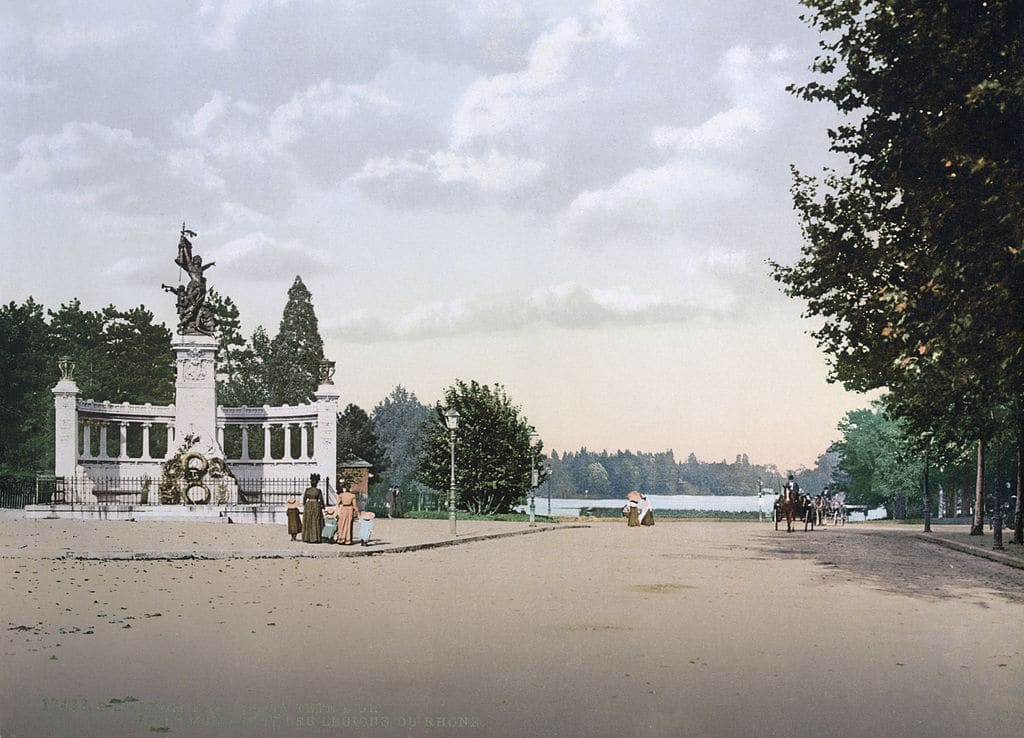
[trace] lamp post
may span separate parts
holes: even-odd
[[[763,484],[762,479],[758,478],[757,483],[757,492],[759,512],[759,522],[763,522]]]
[[[451,475],[450,479],[449,502],[449,515],[450,533],[452,537],[456,537],[455,484],[455,434],[459,424],[460,416],[458,412],[453,408],[449,408],[445,414],[445,422],[449,430],[450,442]]]
[[[552,489],[551,485],[552,479],[552,471],[550,463],[545,465],[547,495],[547,513],[550,518],[551,514],[551,497]]]
[[[535,499],[538,483],[538,474],[536,466],[536,460],[533,453],[533,442],[537,435],[536,431],[530,431],[529,436],[530,482],[530,486],[528,491],[529,505],[529,527],[536,527],[535,514]]]

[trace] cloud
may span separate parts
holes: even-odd
[[[603,0],[594,4],[589,17],[582,21],[575,17],[564,18],[551,29],[538,37],[530,50],[525,69],[477,79],[469,85],[452,118],[452,144],[455,148],[466,146],[478,139],[490,139],[520,127],[539,129],[566,104],[578,96],[578,91],[561,89],[571,69],[576,52],[582,47],[602,42],[621,47],[634,45],[638,41],[629,16],[629,9],[636,3]]]
[[[480,156],[469,156],[446,150],[434,152],[413,151],[400,158],[383,157],[366,161],[362,170],[351,177],[352,182],[373,189],[376,184],[387,183],[389,187],[400,182],[407,193],[412,186],[455,185],[468,185],[486,192],[505,192],[519,189],[532,183],[545,169],[545,162],[508,155],[492,150]]]
[[[199,10],[199,26],[204,44],[217,51],[226,51],[232,48],[235,44],[239,27],[255,8],[265,4],[265,0],[223,0],[219,2],[212,0],[205,0]]]
[[[53,90],[57,87],[56,81],[35,81],[27,79],[23,75],[16,78],[4,75],[0,75],[0,92],[10,93],[18,95],[32,95],[39,94]]]
[[[36,50],[43,56],[62,59],[75,54],[93,51],[107,51],[145,36],[153,29],[149,23],[139,23],[87,22],[74,24],[66,20],[61,26],[44,29],[37,32],[34,39]]]
[[[35,134],[27,137],[18,146],[18,159],[10,171],[3,175],[8,184],[23,192],[34,191],[46,200],[79,209],[83,218],[92,218],[101,213],[133,214],[166,212],[169,203],[174,213],[180,205],[183,210],[196,214],[209,210],[209,196],[223,188],[224,182],[210,166],[202,152],[188,149],[161,151],[147,138],[138,136],[128,129],[111,127],[95,122],[69,122],[54,134]]]
[[[635,169],[605,189],[582,191],[569,205],[560,217],[559,231],[571,243],[599,248],[614,245],[645,246],[653,241],[660,243],[694,216],[688,208],[707,208],[709,202],[736,199],[750,190],[753,181],[747,174],[733,168],[687,159],[674,159],[661,167]]]
[[[651,138],[654,145],[659,148],[669,148],[681,152],[693,151],[700,152],[715,149],[736,149],[744,142],[744,133],[759,133],[766,128],[765,116],[754,108],[736,107],[715,115],[699,126],[687,128],[659,127],[653,130]]]
[[[590,288],[568,282],[524,292],[509,291],[486,295],[473,299],[463,298],[419,304],[400,315],[388,318],[372,315],[368,310],[358,309],[321,325],[325,333],[336,340],[366,342],[422,340],[470,334],[516,331],[539,325],[571,330],[588,330],[611,326],[630,326],[683,323],[699,316],[720,312],[726,304],[695,297],[693,292],[687,298],[667,297],[650,292],[638,292],[624,286]]]
[[[332,260],[326,252],[306,246],[296,240],[281,241],[259,230],[210,250],[205,262],[215,261],[218,267],[228,267],[233,275],[253,280],[275,280],[287,275],[303,273],[319,273],[332,268]]]

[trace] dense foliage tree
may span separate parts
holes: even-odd
[[[42,318],[42,307],[30,299],[22,307],[12,303],[0,309],[0,349],[4,381],[0,391],[3,431],[0,435],[0,464],[8,470],[43,472],[53,469],[53,397],[50,391],[59,378],[57,359],[66,355],[74,366],[74,378],[83,397],[121,402],[165,404],[173,401],[174,373],[169,331],[161,324],[154,324],[152,313],[142,306],[123,311],[110,306],[98,311],[83,311],[77,299],[48,313],[49,323]]]
[[[398,384],[388,396],[374,407],[371,416],[376,434],[385,455],[386,470],[382,476],[382,482],[388,487],[397,487],[404,492],[420,495],[419,483],[415,477],[424,431],[424,426],[430,414],[430,408],[419,401],[416,395]]]
[[[247,404],[242,387],[243,372],[251,365],[255,357],[255,352],[243,337],[239,310],[233,300],[211,288],[207,295],[207,302],[214,319],[214,337],[218,340],[215,361],[217,372],[217,393],[218,403],[227,406],[238,406]]]
[[[774,275],[792,296],[806,300],[807,314],[825,319],[815,335],[832,360],[832,378],[855,390],[886,387],[895,395],[891,411],[936,426],[919,445],[950,436],[937,417],[910,412],[924,407],[923,398],[939,396],[943,410],[965,397],[971,408],[957,417],[960,438],[990,439],[997,408],[1009,406],[1020,417],[1024,380],[1024,163],[1020,153],[1024,140],[1024,4],[1008,0],[969,2],[923,0],[802,0],[811,11],[804,19],[822,33],[822,52],[811,68],[819,77],[793,90],[806,100],[831,102],[849,121],[830,132],[832,150],[848,159],[847,172],[828,171],[823,182],[795,173],[794,201],[801,216],[805,242],[802,258],[792,267],[773,266]]]
[[[0,476],[17,472],[52,470],[53,460],[52,427],[53,421],[53,397],[50,390],[59,377],[52,349],[52,342],[41,305],[29,298],[23,306],[12,302],[0,307],[0,389]]]
[[[361,407],[350,403],[337,416],[337,461],[339,465],[353,457],[356,457],[371,464],[373,474],[378,475],[385,470],[386,464],[385,454],[376,432],[374,424],[366,412]]]
[[[319,333],[317,317],[312,302],[312,294],[297,275],[290,288],[277,335],[270,342],[269,361],[267,365],[270,405],[288,404],[296,405],[312,401],[320,381],[320,363],[323,358],[323,341]]]
[[[457,506],[483,514],[507,512],[523,501],[532,481],[532,471],[537,468],[541,482],[544,478],[543,465],[545,460],[542,441],[531,442],[532,427],[508,397],[503,387],[497,383],[492,387],[473,382],[460,381],[445,390],[444,400],[436,405],[427,421],[417,476],[427,486],[440,490],[448,489],[450,469],[449,435],[444,418],[446,409],[454,409],[462,416],[456,436],[456,488],[458,495]]]

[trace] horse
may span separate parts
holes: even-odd
[[[779,530],[779,523],[781,518],[785,518],[787,525],[787,532],[792,532],[794,528],[793,523],[796,516],[796,511],[797,501],[791,497],[789,490],[785,490],[775,501],[773,508],[773,516],[775,524],[775,530]]]
[[[797,504],[797,515],[799,519],[802,519],[805,525],[805,533],[809,528],[812,532],[818,515],[813,501],[806,493],[799,496]]]

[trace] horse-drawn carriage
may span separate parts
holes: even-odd
[[[799,493],[798,489],[785,488],[775,502],[773,508],[773,518],[776,530],[780,529],[779,524],[784,518],[787,526],[787,532],[793,532],[795,523],[801,521],[805,524],[804,531],[813,530],[816,522],[820,525],[819,511],[814,501],[808,495]]]

